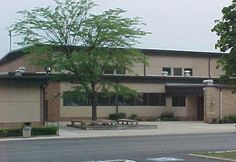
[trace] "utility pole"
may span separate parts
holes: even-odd
[[[11,51],[12,47],[12,34],[10,29],[9,31],[9,51]]]

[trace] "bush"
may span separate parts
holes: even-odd
[[[33,127],[31,131],[31,135],[33,136],[46,135],[56,135],[58,131],[58,127],[52,126],[48,126],[44,127]],[[22,136],[22,130],[23,132],[22,128],[19,128],[15,129],[0,129],[0,137],[13,137]]]
[[[236,115],[229,115],[228,117],[229,121],[234,122],[236,122]]]
[[[157,121],[157,117],[148,117],[150,118],[146,118],[145,121]]]
[[[174,117],[174,113],[172,112],[165,112],[160,115],[160,119],[163,121],[174,121],[178,120]]]
[[[225,116],[222,121],[221,123],[236,123],[236,115],[228,115],[230,116]]]
[[[18,128],[20,129],[0,129],[0,137],[13,137],[22,136],[22,129]]]
[[[56,135],[58,131],[58,127],[52,126],[47,126],[45,127],[36,127],[32,128],[31,132],[32,134],[32,136],[48,135]]]
[[[126,118],[126,114],[125,113],[121,113],[115,114],[117,113],[111,113],[113,114],[109,114],[109,119],[114,120],[125,118]]]
[[[130,119],[137,120],[138,119],[138,115],[136,114],[131,114],[130,117]]]

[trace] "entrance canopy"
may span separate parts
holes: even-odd
[[[166,94],[169,96],[180,96],[193,95],[198,96],[203,95],[203,89],[205,85],[203,84],[191,84],[175,83],[167,83],[165,86],[166,90]]]

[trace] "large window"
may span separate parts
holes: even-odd
[[[166,97],[164,93],[144,93],[143,96],[143,105],[148,106],[165,106],[166,104]]]
[[[184,96],[172,96],[172,106],[175,107],[184,107],[186,104],[186,97]]]
[[[126,74],[126,69],[124,68],[119,68],[115,70],[115,74]]]
[[[119,95],[118,97],[117,95],[117,101],[118,105],[123,106],[165,106],[166,104],[166,95],[163,93],[142,93],[137,96],[124,97]],[[90,99],[89,95],[86,99],[79,99],[79,97],[73,96],[68,93],[70,92],[65,92],[63,96],[63,105],[66,106],[87,106],[91,105]],[[98,96],[97,105],[100,106],[115,106],[116,104],[116,95],[114,94],[109,95],[105,95],[101,93],[99,93]]]
[[[63,97],[63,105],[66,106],[86,106],[91,105],[90,101],[90,97],[87,95],[88,96],[84,95],[82,96],[84,97],[76,95],[70,92],[64,92]]]
[[[114,74],[114,70],[110,69],[106,69],[105,71],[104,69],[104,74]]]

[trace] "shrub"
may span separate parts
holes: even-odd
[[[165,112],[160,115],[160,119],[163,121],[176,121],[176,117],[175,119],[174,114],[173,112]]]
[[[32,132],[32,136],[48,135],[56,135],[58,131],[58,127],[52,126],[48,126],[44,127],[33,127],[31,131]]]
[[[236,115],[228,115],[230,116],[225,116],[222,121],[222,123],[235,123],[236,121]]]
[[[58,127],[52,126],[48,126],[44,127],[33,127],[31,131],[31,135],[33,136],[46,135],[56,135],[58,131]],[[22,136],[22,130],[23,132],[22,128],[19,128],[15,129],[0,129],[0,137],[13,137]]]
[[[130,117],[130,119],[137,120],[138,119],[138,115],[136,114],[131,114]]]
[[[148,117],[150,118],[146,118],[145,121],[157,121],[157,117]]]
[[[126,114],[125,113],[121,113],[115,114],[117,113],[111,113],[113,114],[109,114],[109,119],[114,120],[125,118],[126,118]]]
[[[18,128],[20,129],[0,129],[0,137],[13,137],[22,136],[22,129]]]
[[[229,115],[228,117],[229,121],[234,122],[236,122],[236,115]]]

